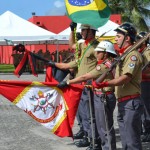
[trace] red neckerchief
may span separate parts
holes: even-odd
[[[91,39],[87,39],[86,38],[85,43],[87,46],[91,41],[93,38],[89,38]]]
[[[144,52],[143,51],[146,47],[147,46],[145,46],[139,50],[140,53]]]
[[[122,55],[126,49],[130,46],[132,45],[127,45],[129,46],[124,47],[119,50],[119,53]]]
[[[102,60],[98,60],[97,63],[97,65],[102,63],[104,61]]]

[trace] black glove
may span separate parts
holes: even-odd
[[[59,88],[64,88],[68,86],[67,81],[63,81],[61,82],[56,86]]]
[[[47,64],[52,67],[56,67],[55,64],[56,63],[50,60]]]
[[[74,31],[74,27],[75,29],[77,27],[77,23],[73,22],[72,21],[70,25],[71,31]]]
[[[86,85],[92,85],[92,80],[87,80],[86,83]]]

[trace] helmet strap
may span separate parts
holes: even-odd
[[[106,58],[107,53],[108,52],[104,51],[102,60],[106,60],[107,56]]]
[[[125,33],[123,40],[121,44],[120,49],[121,49],[124,43],[127,36],[127,33]]]
[[[86,32],[85,40],[87,40],[89,32],[89,29],[87,29],[87,34]]]

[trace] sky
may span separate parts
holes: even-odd
[[[35,12],[37,16],[44,16],[48,15],[53,16],[64,15],[66,11],[65,7],[64,0],[0,0],[0,15],[9,10],[10,11],[22,18],[23,18],[27,20],[32,17],[32,12]]]
[[[21,17],[27,20],[32,17],[32,12],[36,12],[34,13],[38,16],[48,16],[46,15],[53,16],[59,16],[64,15],[66,11],[65,6],[64,0],[0,0],[0,15],[7,11],[8,10]],[[150,18],[147,18],[146,21],[149,26],[150,26]],[[147,7],[150,9],[150,6]]]

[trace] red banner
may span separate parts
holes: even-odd
[[[63,89],[60,89],[56,87],[56,83],[42,82],[37,82],[15,81],[6,81],[0,80],[0,94],[7,98],[10,101],[16,105],[23,110],[38,122],[40,123],[49,129],[55,134],[58,136],[63,137],[67,136],[70,137],[72,136],[72,129],[74,122],[75,117],[83,87],[82,85],[73,85]]]

